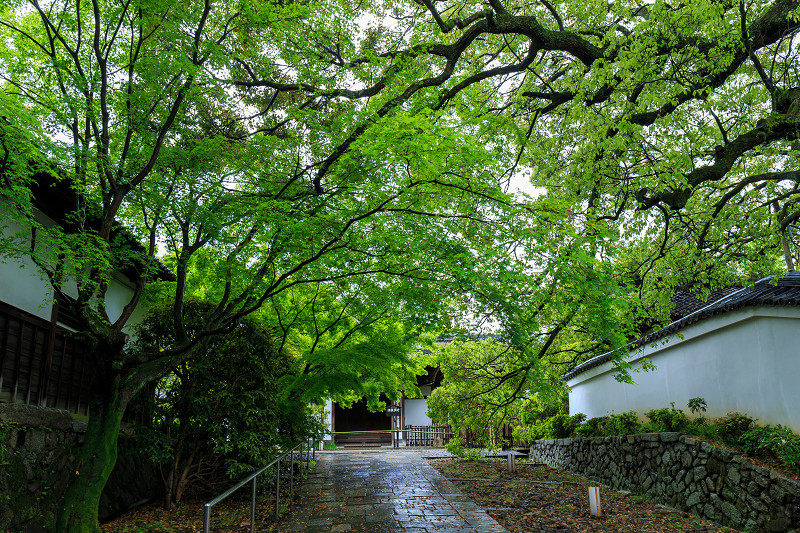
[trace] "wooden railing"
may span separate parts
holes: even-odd
[[[406,446],[432,446],[436,445],[440,446],[448,443],[450,439],[454,434],[449,426],[429,425],[431,426],[418,426],[406,425],[403,431],[406,436]]]

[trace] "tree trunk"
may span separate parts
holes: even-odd
[[[782,234],[782,244],[786,263],[788,271],[794,271],[795,269],[791,247],[791,228],[787,227],[785,231]]]
[[[84,444],[79,452],[76,472],[70,472],[72,478],[59,510],[56,525],[56,532],[99,532],[98,512],[101,495],[117,459],[117,442],[122,418],[128,402],[120,394],[117,379],[114,384],[104,389],[105,393],[98,393],[92,404]]]

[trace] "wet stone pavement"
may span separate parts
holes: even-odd
[[[383,448],[370,450],[342,450],[321,453],[317,464],[301,488],[292,510],[281,522],[280,531],[316,533],[328,532],[411,533],[506,533],[505,529],[472,502],[422,458],[431,455],[432,449]]]

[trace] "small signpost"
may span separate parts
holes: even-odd
[[[511,450],[507,456],[507,461],[508,463],[507,467],[509,472],[516,472],[515,455]]]
[[[400,423],[399,418],[401,413],[401,409],[399,405],[388,405],[385,411],[387,416],[392,418],[392,435],[393,447],[399,447],[399,429]]]
[[[590,508],[590,512],[591,516],[596,517],[601,517],[602,515],[599,487],[589,487],[588,491]]]

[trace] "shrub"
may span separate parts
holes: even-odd
[[[744,452],[760,458],[776,459],[792,469],[796,472],[800,472],[800,435],[795,434],[791,429],[780,425],[774,426],[760,426],[755,425],[745,432],[739,437],[739,442]]]
[[[595,417],[588,420],[576,429],[575,433],[576,437],[587,438],[607,435],[606,434],[606,427],[610,425],[610,416],[602,416],[600,417]]]
[[[642,425],[639,420],[638,416],[633,410],[616,415],[612,415],[611,420],[612,418],[616,436],[617,435],[626,435],[640,433],[642,430]]]
[[[460,458],[475,460],[481,456],[480,450],[476,449],[466,448],[463,441],[460,436],[454,436],[444,447],[448,452]]]
[[[721,440],[726,444],[732,446],[738,446],[740,443],[740,438],[747,432],[755,427],[755,419],[749,416],[736,412],[732,412],[717,420],[715,425],[717,426],[717,432]]]
[[[693,414],[704,413],[706,412],[707,405],[705,399],[699,397],[689,399],[687,406]]]
[[[514,432],[515,438],[525,441],[532,442],[539,439],[544,439],[567,438],[572,437],[580,424],[586,419],[586,415],[579,413],[572,416],[562,413],[541,420],[537,423],[530,425],[522,426],[515,428]]]
[[[586,419],[586,415],[581,413],[571,416],[564,414],[558,414],[544,420],[538,425],[541,428],[542,438],[548,438],[552,439],[559,438],[568,438],[572,436],[579,425]]]
[[[641,432],[642,428],[637,415],[634,411],[629,411],[623,413],[612,415],[593,418],[580,425],[575,432],[575,436],[587,438],[591,437],[621,435],[635,434]]]
[[[689,427],[690,421],[687,415],[680,409],[676,409],[671,401],[671,407],[648,411],[644,414],[651,420],[650,429],[655,432],[661,432],[684,431]]]

